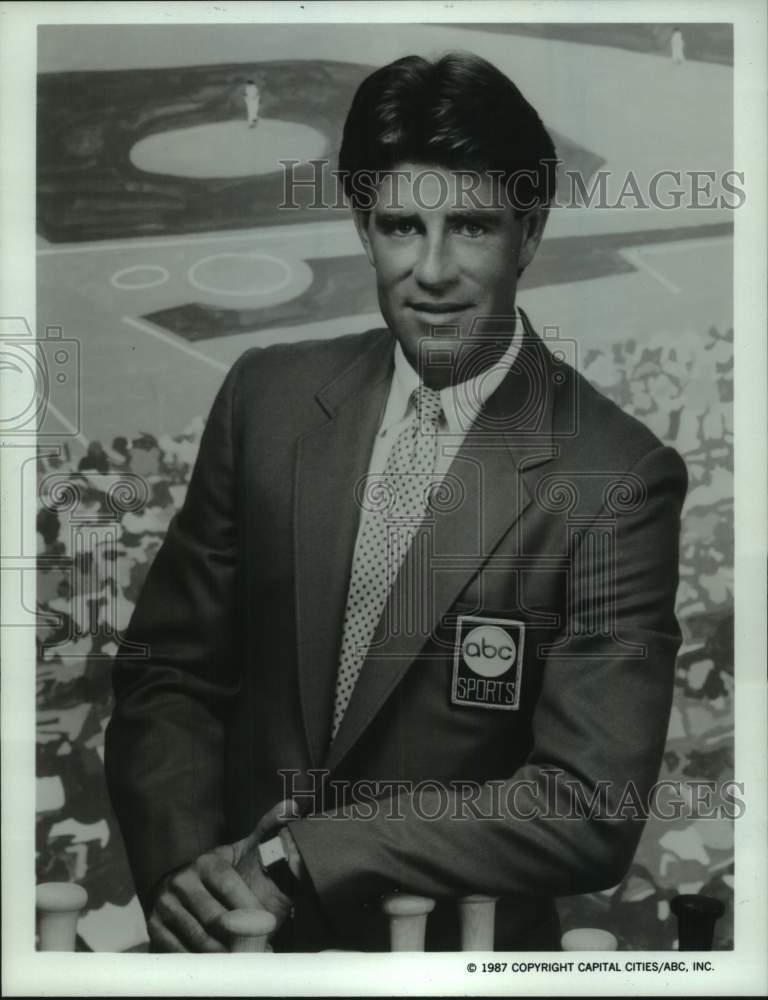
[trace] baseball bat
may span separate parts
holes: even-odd
[[[78,919],[87,902],[88,897],[85,889],[75,883],[65,882],[40,883],[36,888],[36,905],[39,941],[39,951],[60,951],[71,952],[75,950]]]
[[[389,917],[390,935],[390,948],[391,952],[414,951],[424,951],[427,916],[434,909],[435,901],[431,898],[395,893],[385,897],[382,906],[383,912]]]
[[[495,909],[497,898],[476,894],[459,899],[459,909],[461,944],[461,951],[494,951],[494,933]]]
[[[251,909],[241,909],[227,912],[219,918],[220,925],[228,936],[230,940],[230,953],[251,953],[266,952],[269,936],[275,930],[277,923],[275,916],[265,910]]]
[[[725,912],[725,905],[721,900],[709,896],[694,894],[681,894],[670,900],[670,909],[677,918],[679,951],[712,951],[715,923]]]

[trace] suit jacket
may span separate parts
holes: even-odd
[[[291,827],[316,892],[298,906],[293,948],[386,948],[386,927],[378,911],[379,895],[396,887],[439,899],[429,925],[427,948],[458,948],[455,898],[472,892],[498,896],[496,949],[557,948],[556,896],[602,890],[622,880],[644,826],[639,807],[656,780],[665,741],[680,634],[674,613],[680,512],[688,479],[680,456],[594,389],[535,334],[524,316],[525,334],[516,363],[468,433],[398,575],[336,739],[329,738],[343,615],[359,515],[359,489],[390,384],[394,345],[389,331],[248,351],[232,367],[213,405],[185,501],[154,561],[125,638],[146,645],[143,657],[127,646],[114,664],[115,707],[106,738],[106,776],[142,904],[162,876],[216,845],[241,838],[278,799],[298,797],[306,814]],[[511,668],[501,676],[465,654],[473,633],[477,657],[503,646]],[[478,684],[498,677],[508,688]]]

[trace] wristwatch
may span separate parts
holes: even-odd
[[[257,846],[258,857],[264,874],[273,881],[280,891],[290,899],[295,897],[299,889],[299,882],[291,870],[281,837],[278,835],[261,842]]]

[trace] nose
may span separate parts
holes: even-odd
[[[419,256],[414,269],[414,276],[417,282],[421,287],[434,293],[438,293],[449,287],[455,282],[458,275],[458,267],[455,254],[450,244],[450,240],[445,233],[428,234],[421,243]]]

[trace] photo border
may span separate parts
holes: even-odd
[[[333,955],[194,956],[38,953],[34,951],[34,778],[35,654],[33,630],[10,626],[33,591],[27,586],[2,588],[2,752],[3,990],[6,995],[337,995],[499,995],[525,992],[530,995],[758,995],[768,987],[766,899],[766,601],[766,211],[766,9],[761,0],[634,2],[544,0],[540,2],[366,3],[305,3],[69,3],[6,4],[0,13],[0,44],[4,62],[0,92],[0,218],[0,300],[3,318],[22,316],[35,331],[35,117],[37,25],[55,23],[269,23],[300,24],[334,22],[488,22],[493,21],[734,22],[734,166],[745,172],[749,209],[734,213],[735,449],[735,777],[745,783],[746,815],[735,824],[734,951],[712,953],[716,971],[668,978],[653,973],[469,975],[461,953]],[[4,441],[0,454],[3,570],[14,570],[12,555],[36,552],[34,520],[21,518],[21,501],[14,489],[22,462],[33,445]],[[670,952],[642,952],[644,960],[670,960]],[[13,412],[13,388],[1,375],[8,408]]]

